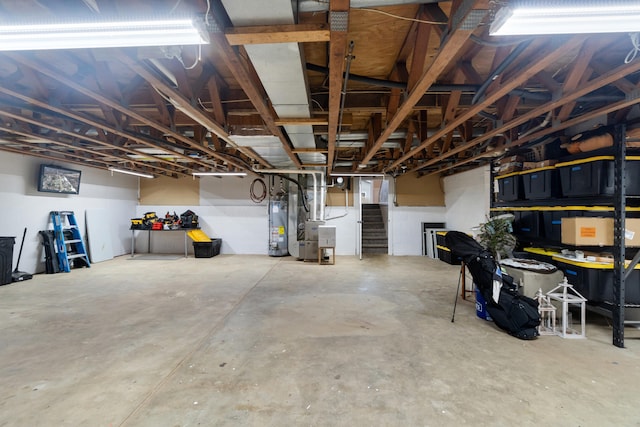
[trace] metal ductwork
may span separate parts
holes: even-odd
[[[300,46],[296,43],[246,45],[245,49],[279,118],[311,118],[310,103],[305,76],[305,64]],[[246,0],[241,2],[232,0],[221,0],[234,26],[278,25],[295,24],[294,2],[290,0],[275,0],[267,2],[260,0]],[[294,166],[278,139],[266,137],[247,137],[239,138],[231,136],[237,144],[255,147],[253,139],[258,138],[263,148],[258,146],[257,152],[275,167],[286,168]],[[312,125],[288,125],[284,127],[292,143],[295,148],[316,148]],[[298,155],[303,164],[326,164],[325,155],[317,153],[303,153]]]

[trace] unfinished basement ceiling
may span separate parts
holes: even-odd
[[[233,171],[259,168],[323,169],[329,173],[352,172],[446,174],[466,170],[518,150],[557,147],[575,133],[599,125],[636,124],[640,59],[624,60],[634,47],[628,34],[496,38],[488,35],[488,23],[503,2],[484,0],[460,1],[354,0],[227,0],[207,2],[203,0],[32,0],[14,1],[0,0],[0,15],[4,21],[116,15],[131,17],[153,14],[204,14],[207,10],[211,43],[199,50],[194,46],[15,52],[0,53],[0,150],[104,169],[115,167],[171,177],[190,176],[193,171]]]

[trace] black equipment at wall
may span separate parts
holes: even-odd
[[[46,273],[49,274],[59,273],[60,271],[58,259],[56,250],[55,235],[53,230],[40,230],[39,233],[42,239],[42,243],[45,251],[45,263]]]
[[[12,273],[12,282],[16,282],[21,281],[28,280],[32,278],[32,274],[25,272],[19,271],[19,265],[23,248],[25,237],[27,232],[27,228],[25,227],[19,251],[19,255],[15,269]]]

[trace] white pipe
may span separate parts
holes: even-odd
[[[326,181],[326,177],[324,173],[320,172],[321,179],[320,200],[321,204],[320,209],[320,219],[324,221],[325,219],[325,215],[326,195],[327,190],[326,185],[327,185]]]
[[[324,197],[321,195],[322,191],[318,187],[317,179],[316,174],[319,174],[321,177],[321,182],[325,183],[324,173],[321,171],[299,170],[297,169],[259,169],[254,167],[252,170],[257,173],[264,174],[299,174],[312,175],[313,181],[314,192],[313,203],[313,209],[312,220],[317,222],[317,203],[318,199]],[[324,218],[324,206],[322,206],[321,216]]]

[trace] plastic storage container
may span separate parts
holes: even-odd
[[[561,228],[562,218],[571,217],[578,217],[583,216],[583,211],[575,210],[556,210],[552,211],[542,211],[544,231],[544,237],[549,240],[556,242],[561,242]]]
[[[438,257],[440,260],[452,265],[460,265],[461,261],[460,257],[456,254],[449,248],[441,245],[437,245]]]
[[[558,172],[554,166],[550,166],[521,172],[520,177],[522,181],[524,193],[524,198],[528,200],[540,200],[560,197],[561,193],[561,186],[558,176]]]
[[[208,242],[198,242],[194,241],[193,244],[194,250],[194,254],[195,258],[210,258],[219,255],[220,251],[221,243],[221,239],[213,239]]]
[[[519,171],[512,173],[496,177],[498,184],[498,200],[503,202],[520,200],[523,195],[522,183]]]
[[[553,259],[558,268],[563,271],[569,283],[573,285],[576,290],[591,302],[614,302],[613,297],[613,264],[608,264],[574,261],[555,256]],[[636,268],[628,277],[625,281],[625,304],[640,304],[640,270]]]
[[[513,234],[518,237],[525,238],[541,238],[543,231],[543,224],[541,218],[541,212],[535,209],[528,210],[514,211]]]
[[[437,231],[436,234],[436,244],[442,246],[446,246],[446,236],[448,232],[449,231]]]
[[[604,196],[614,195],[614,156],[598,156],[594,157],[556,164],[556,167],[560,173],[560,177],[562,192],[565,197]],[[640,195],[640,156],[627,156],[625,165],[626,173],[626,192],[628,196],[636,196]]]
[[[13,251],[15,241],[15,237],[0,237],[0,285],[8,284],[12,282],[12,273]]]

